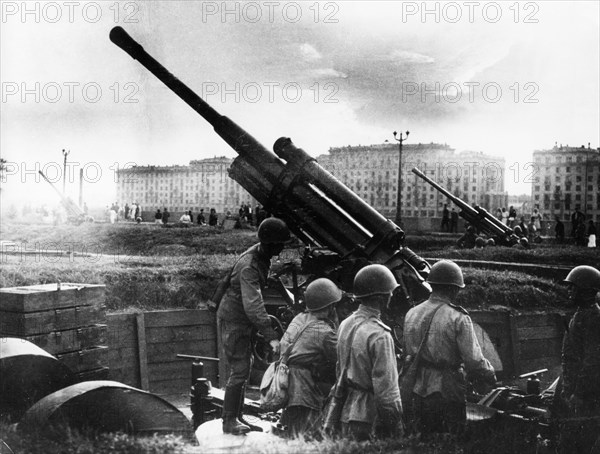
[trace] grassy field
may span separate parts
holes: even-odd
[[[86,224],[79,226],[61,226],[0,224],[0,233],[3,241],[15,241],[13,245],[3,245],[3,251],[16,251],[17,254],[1,254],[0,287],[7,287],[60,282],[94,283],[107,285],[107,307],[109,311],[123,311],[177,308],[193,308],[209,298],[219,278],[225,274],[240,253],[256,242],[256,232],[249,230],[224,230],[210,227],[164,228],[151,224]],[[552,280],[514,271],[497,271],[465,268],[464,272],[467,286],[460,294],[458,303],[468,308],[484,309],[502,306],[519,310],[541,310],[549,308],[563,308],[566,302],[565,288]],[[460,250],[453,247],[454,237],[437,236],[409,236],[405,243],[419,254],[426,257],[575,266],[580,263],[600,267],[600,254],[595,250],[571,246],[543,245],[526,251],[499,247],[478,250]],[[49,251],[55,249],[75,252],[54,257]],[[301,244],[286,255],[298,257],[301,251]],[[20,254],[21,251],[33,251],[33,254]]]
[[[108,310],[112,312],[175,308],[192,308],[207,300],[219,278],[227,272],[240,253],[256,242],[256,232],[249,230],[222,230],[205,227],[179,228],[163,228],[153,225],[117,224],[88,224],[80,226],[59,226],[0,224],[1,240],[16,242],[2,248],[18,254],[1,254],[0,287],[7,287],[59,282],[99,283],[106,285]],[[327,440],[319,443],[287,442],[277,446],[265,446],[261,453],[376,453],[387,452],[428,453],[473,453],[538,452],[534,438],[513,429],[496,428],[492,431],[478,433],[466,443],[444,438],[424,442],[416,438],[403,438],[366,443],[355,443],[342,440]],[[466,288],[460,293],[458,303],[470,309],[510,309],[518,311],[561,309],[566,305],[566,289],[553,280],[531,276],[521,272],[494,271],[466,268],[465,272]],[[0,435],[16,452],[37,453],[183,453],[200,452],[193,442],[172,437],[148,438],[127,436],[123,434],[85,435],[70,433],[58,439],[35,435],[23,436],[8,426],[0,424]],[[428,257],[574,265],[583,263],[598,266],[598,252],[585,249],[544,245],[528,251],[500,248],[480,250],[458,250],[454,248],[455,237],[435,236],[407,236],[406,244],[419,254]],[[299,255],[301,244],[286,253],[287,258]],[[74,253],[55,256],[48,252],[55,249],[69,251]],[[26,249],[34,254],[19,254]]]

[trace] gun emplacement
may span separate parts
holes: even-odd
[[[305,151],[295,146],[289,138],[281,137],[274,144],[274,153],[268,150],[247,132],[230,119],[220,114],[152,57],[119,26],[110,31],[110,39],[132,57],[137,60],[191,107],[212,125],[217,134],[238,153],[229,170],[229,175],[243,187],[272,214],[283,219],[293,233],[313,250],[305,259],[304,263],[320,270],[318,274],[332,276],[343,287],[348,288],[356,272],[368,263],[382,263],[393,271],[402,287],[407,300],[420,300],[426,298],[428,291],[422,284],[429,271],[429,264],[403,245],[404,233],[400,227],[379,213],[323,168]],[[322,249],[329,249],[333,254]]]
[[[497,245],[512,245],[518,237],[514,233],[512,228],[508,227],[482,207],[478,206],[473,207],[454,195],[422,173],[418,168],[413,168],[412,172],[421,178],[449,199],[460,209],[459,215],[469,223],[475,227],[481,232],[490,237],[495,239]]]

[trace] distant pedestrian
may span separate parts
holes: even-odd
[[[197,217],[197,224],[202,225],[206,225],[206,222],[204,213],[204,209],[200,209],[200,211]]]
[[[192,225],[194,221],[194,217],[193,214],[191,210],[190,210],[186,213],[189,215],[190,219],[190,223],[192,223]]]
[[[531,222],[535,228],[535,231],[540,231],[541,229],[541,221],[542,217],[537,208],[536,207],[533,211],[531,218]]]
[[[587,246],[591,248],[595,248],[596,246],[596,236],[597,234],[596,227],[594,224],[593,220],[589,220],[588,231],[587,230],[588,238],[588,242]]]
[[[579,222],[577,225],[576,235],[575,236],[576,245],[585,247],[587,245],[586,238],[586,227],[584,223],[585,222]]]
[[[450,223],[449,225],[450,219],[450,213],[447,207],[447,204],[444,204],[442,213],[441,230],[443,232],[449,232],[450,230]]]
[[[559,216],[556,216],[556,222],[554,230],[555,230],[555,237],[558,243],[562,244],[563,242],[564,244],[565,234],[565,227],[561,220],[560,220]]]
[[[154,217],[155,217],[155,224],[162,224],[162,214],[160,209],[157,209],[157,210]]]
[[[208,225],[211,226],[217,226],[218,222],[218,216],[215,209],[213,208],[210,209]]]
[[[455,209],[456,208],[452,208],[450,215],[450,230],[453,234],[458,232],[458,214]]]
[[[188,226],[191,224],[191,220],[189,214],[185,212],[184,213],[181,217],[180,216],[179,222],[186,226]]]
[[[170,217],[170,214],[167,208],[168,207],[165,207],[162,214],[162,221],[165,226],[168,222]]]
[[[508,226],[509,224],[509,219],[508,221],[509,216],[509,212],[507,211],[505,207],[503,207],[501,213],[501,218],[504,225]]]
[[[571,216],[571,236],[576,239],[578,230],[579,224],[583,223],[585,219],[585,216],[581,212],[579,206],[577,206]]]
[[[512,228],[513,228],[516,222],[517,214],[517,212],[514,206],[510,206],[509,210],[508,219],[508,226]]]

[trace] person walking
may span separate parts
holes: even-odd
[[[449,232],[450,230],[450,213],[447,207],[447,204],[444,204],[443,207],[441,229],[442,232]]]
[[[565,227],[561,220],[560,220],[559,216],[555,216],[556,221],[555,228],[554,227],[555,233],[555,237],[558,243],[562,244],[563,242],[564,244],[565,236]]]
[[[398,285],[392,272],[383,265],[373,264],[362,268],[354,278],[354,296],[360,303],[359,308],[342,322],[338,334],[338,356],[337,375],[345,373],[348,391],[341,412],[342,433],[346,436],[360,441],[369,439],[374,436],[381,437],[403,434],[402,407],[398,382],[398,375],[394,344],[390,328],[383,323],[380,318],[381,311],[387,308],[393,292]]]
[[[258,229],[259,242],[244,252],[234,266],[228,279],[228,286],[223,296],[217,311],[217,328],[221,342],[220,360],[226,360],[230,370],[226,382],[222,413],[222,423],[223,433],[240,435],[259,428],[246,423],[241,414],[246,384],[250,374],[253,356],[251,341],[252,328],[259,330],[269,344],[274,354],[279,354],[280,344],[278,337],[272,326],[264,304],[262,290],[266,284],[272,257],[279,255],[290,238],[289,229],[281,219],[270,218],[262,222]]]
[[[447,260],[440,260],[433,265],[427,280],[432,288],[432,294],[428,300],[410,309],[406,315],[404,327],[404,343],[407,362],[415,361],[416,372],[414,385],[410,384],[408,391],[412,390],[412,404],[415,414],[415,426],[417,431],[424,434],[436,432],[462,433],[466,422],[466,403],[465,388],[467,377],[482,387],[492,388],[496,381],[495,372],[490,363],[483,355],[475,333],[471,319],[466,310],[454,304],[459,291],[465,287],[462,271],[454,262]]]
[[[163,224],[167,225],[170,217],[170,214],[167,208],[168,207],[165,207],[162,214],[162,220]]]
[[[288,433],[292,437],[303,435],[311,436],[316,435],[320,427],[320,416],[327,396],[336,379],[337,345],[337,333],[338,323],[336,305],[342,298],[342,291],[329,279],[319,278],[309,284],[304,294],[304,300],[307,311],[299,314],[293,319],[280,342],[280,351],[285,352],[292,347],[288,352],[289,381],[288,390],[289,400],[282,414],[281,423],[288,427]]]
[[[590,219],[588,223],[588,228],[587,232],[588,238],[588,242],[587,247],[591,248],[595,248],[596,246],[596,238],[597,232],[596,227],[593,221],[593,220]]]
[[[454,207],[453,207],[450,214],[450,232],[455,233],[457,233],[458,229],[458,214],[455,209]]]
[[[562,354],[562,399],[567,405],[567,415],[559,423],[560,434],[559,445],[559,453],[590,453],[594,444],[600,442],[600,381],[600,308],[596,300],[597,293],[600,289],[600,271],[593,267],[584,265],[573,268],[563,282],[569,287],[569,299],[577,308],[571,320],[563,341]]]
[[[157,209],[157,210],[154,217],[155,219],[155,224],[162,224],[162,214],[160,209]]]

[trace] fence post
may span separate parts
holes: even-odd
[[[147,360],[146,337],[145,328],[144,313],[138,313],[136,316],[137,338],[138,350],[138,361],[140,376],[140,388],[146,391],[149,391],[148,366]]]

